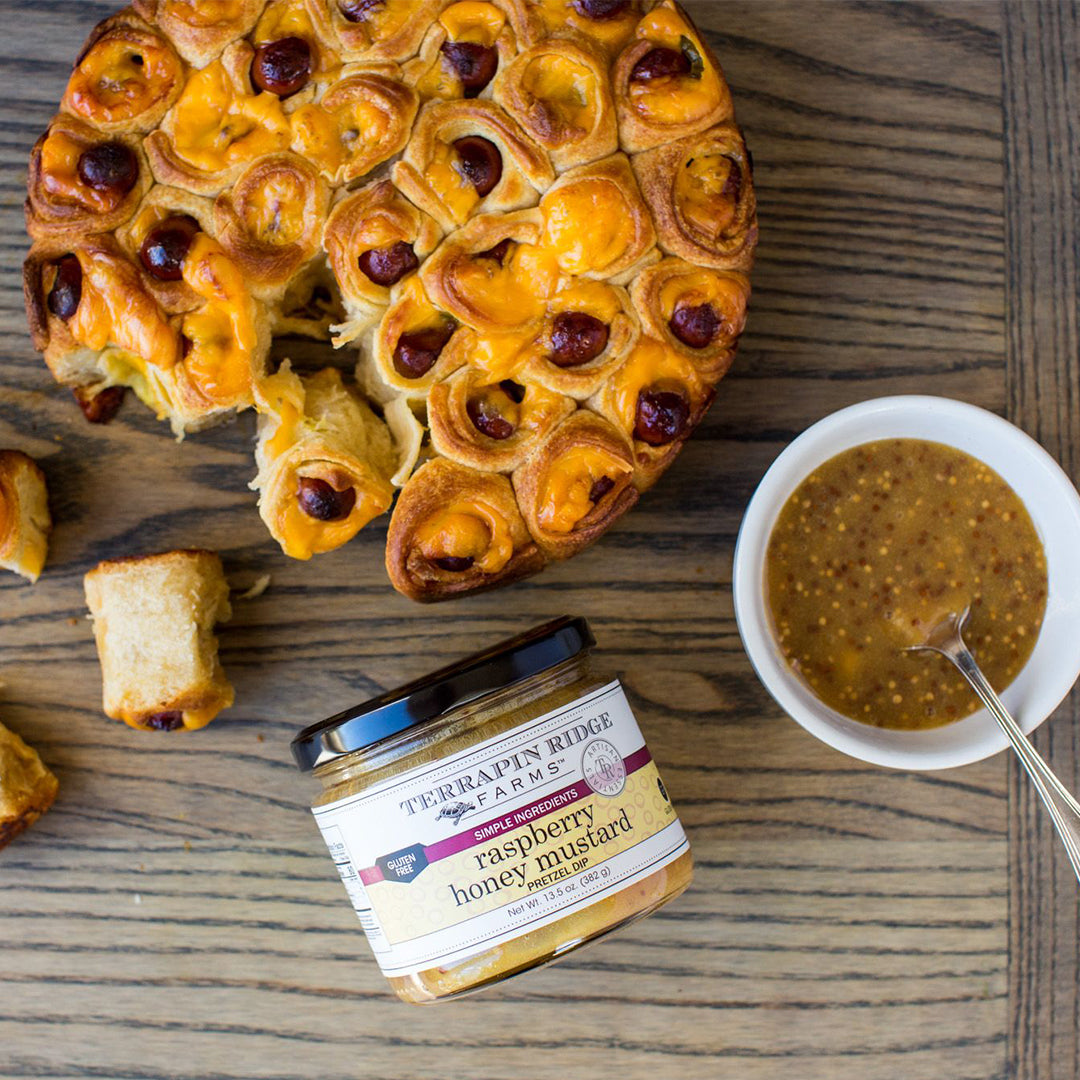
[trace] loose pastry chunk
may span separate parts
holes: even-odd
[[[602,47],[608,56],[613,56],[630,41],[638,24],[643,6],[642,0],[518,0],[525,8],[530,44],[548,37],[561,38],[569,36],[596,43]]]
[[[433,101],[424,106],[418,116],[410,141],[392,171],[393,180],[406,196],[431,215],[447,232],[479,213],[503,212],[535,205],[541,192],[551,184],[554,174],[546,154],[502,108],[492,102],[480,99],[472,101]]]
[[[178,101],[163,120],[161,127],[148,135],[144,144],[157,181],[205,195],[216,195],[232,184],[244,169],[257,158],[287,149],[293,137],[291,125],[276,94],[258,92],[250,80],[255,53],[249,43],[237,40],[217,60],[190,76]]]
[[[569,558],[595,541],[638,500],[638,490],[633,486],[634,462],[630,442],[607,421],[584,408],[567,417],[513,474],[513,484],[525,522],[534,538],[549,558]]]
[[[388,428],[355,393],[345,387],[337,370],[328,368],[302,381],[285,363],[280,371],[266,379],[260,389],[259,438],[256,451],[258,474],[251,486],[260,493],[258,510],[285,554],[298,560],[336,549],[352,539],[363,526],[390,507],[393,496],[392,476],[398,468]]]
[[[213,208],[216,237],[243,274],[251,292],[266,302],[279,302],[319,251],[330,198],[329,186],[311,163],[291,152],[265,156],[243,172],[230,190],[218,196]]]
[[[490,97],[490,86],[498,70],[512,59],[517,50],[516,38],[503,3],[492,0],[459,0],[442,11],[425,36],[418,57],[404,67],[404,76],[417,90],[422,100]]]
[[[105,135],[87,124],[61,112],[52,120],[46,133],[39,138],[31,153],[26,210],[27,230],[34,239],[63,235],[72,237],[91,232],[108,231],[122,224],[133,215],[139,202],[153,182],[149,167],[136,136],[118,134]]]
[[[715,57],[673,0],[663,0],[637,24],[634,42],[623,50],[614,66],[612,74],[622,149],[632,154],[671,140],[691,135],[731,118],[733,110],[729,89]]]
[[[392,288],[419,267],[420,263],[435,247],[442,233],[434,221],[402,196],[388,179],[381,179],[345,196],[333,209],[326,223],[323,242],[349,318],[349,322],[335,329],[335,345],[340,346],[351,340],[366,326],[379,316],[390,302]]]
[[[230,617],[229,590],[218,555],[210,551],[190,550],[104,561],[85,576],[84,585],[102,669],[104,712],[136,729],[166,731],[201,728],[234,702],[234,693],[219,662],[213,628]]]
[[[536,384],[523,383],[510,378],[495,382],[483,370],[467,366],[431,388],[428,399],[428,421],[433,447],[442,455],[468,466],[509,472],[520,464],[552,428],[576,408],[573,400]]]
[[[541,570],[545,559],[531,538],[520,513],[508,478],[496,474],[478,471],[438,457],[422,465],[403,488],[396,503],[388,531],[386,561],[388,574],[395,588],[415,600],[433,601],[506,583]]]
[[[642,337],[625,363],[589,402],[590,407],[604,416],[633,443],[636,472],[634,482],[639,491],[647,489],[674,460],[682,444],[706,412],[714,396],[712,386],[704,380],[687,358],[652,338]]]
[[[646,333],[663,342],[667,347],[688,357],[702,375],[714,380],[724,376],[733,361],[739,338],[745,325],[750,286],[748,277],[744,273],[700,268],[677,258],[669,257],[643,271],[631,286],[630,293]]]
[[[728,123],[692,137],[639,154],[632,159],[644,195],[654,217],[660,245],[665,252],[705,266],[750,271],[758,233],[751,163],[739,129]]]
[[[608,158],[569,170],[561,175],[539,202],[544,224],[543,243],[556,257],[561,270],[577,276],[611,279],[620,282],[630,278],[642,266],[659,257],[654,248],[656,236],[652,221],[627,158],[620,152]]]
[[[350,61],[400,61],[414,56],[431,24],[450,0],[425,0],[424,4],[413,0],[309,0],[309,8],[321,39],[334,42],[343,59]]]
[[[123,11],[99,24],[88,38],[72,73],[62,103],[65,110],[104,133],[144,134],[155,128],[182,91],[184,72],[180,58],[170,43],[131,11]]]
[[[34,460],[20,451],[0,449],[0,567],[13,571],[33,581],[37,580],[45,563],[48,537],[51,527],[45,476]]]
[[[539,333],[535,334],[518,361],[524,379],[579,400],[590,397],[622,364],[638,340],[640,331],[637,315],[625,288],[587,279],[569,279],[548,302]]]
[[[500,74],[495,83],[494,97],[532,138],[549,152],[553,166],[559,171],[608,156],[619,148],[615,109],[607,74],[607,60],[598,49],[584,41],[553,38],[535,45],[519,55]]]
[[[439,307],[464,324],[484,333],[498,333],[526,327],[542,315],[547,298],[555,292],[559,279],[559,266],[554,254],[539,245],[542,229],[540,216],[535,209],[500,215],[484,215],[474,218],[444,241],[425,263],[420,275],[428,295]]]
[[[252,30],[266,5],[266,0],[132,0],[134,8],[147,20],[155,23],[168,34],[185,60],[201,69],[217,57],[227,46]]]
[[[58,790],[58,782],[55,776],[42,762],[37,752],[13,732],[0,724],[0,850],[19,834],[34,823],[51,807]]]

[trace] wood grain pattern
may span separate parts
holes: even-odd
[[[1046,983],[1044,951],[1020,953],[1019,933],[1043,933],[1056,901],[1046,891],[1051,856],[1016,856],[1038,817],[1026,806],[1023,837],[1009,831],[1009,801],[1026,797],[999,759],[947,774],[907,775],[862,766],[820,746],[779,713],[755,679],[740,646],[731,607],[730,560],[741,513],[758,479],[788,439],[828,411],[868,397],[907,391],[942,393],[1045,424],[1065,387],[1033,383],[1015,334],[1050,325],[1029,314],[1036,278],[1018,273],[1014,248],[1037,223],[1039,150],[1020,162],[1021,140],[1055,84],[1027,99],[1032,33],[1050,51],[1054,30],[1006,9],[996,3],[704,2],[689,5],[723,60],[756,161],[762,231],[750,332],[709,419],[663,482],[595,549],[510,590],[422,610],[390,591],[381,566],[385,525],[375,525],[345,549],[302,565],[280,556],[253,509],[250,417],[180,443],[133,402],[108,429],[87,427],[65,391],[52,386],[25,333],[18,283],[22,251],[21,191],[27,151],[55,108],[78,43],[113,0],[0,1],[0,331],[0,442],[37,455],[48,475],[57,527],[46,574],[36,587],[0,578],[0,716],[37,746],[62,780],[56,809],[0,856],[0,1073],[3,1077],[286,1078],[534,1077],[679,1075],[690,1080],[978,1080],[1076,1075],[1048,1071],[1034,1046],[1070,976],[1062,961]],[[387,995],[305,808],[311,789],[289,764],[286,742],[299,725],[566,610],[591,617],[608,665],[622,676],[692,838],[700,871],[685,899],[598,948],[476,998],[435,1010],[408,1010]],[[129,731],[100,716],[100,678],[81,593],[81,575],[103,556],[195,544],[219,548],[234,585],[273,575],[265,595],[241,604],[220,636],[239,703],[202,733],[168,740]],[[1062,458],[1078,453],[1076,409],[1059,408],[1046,432]],[[325,348],[279,341],[277,354],[325,363]],[[1053,1018],[1062,1041],[1076,1017]],[[1054,948],[1069,947],[1063,921]]]

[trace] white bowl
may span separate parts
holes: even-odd
[[[784,710],[814,736],[846,754],[878,765],[917,770],[943,769],[979,761],[1004,749],[1008,741],[996,722],[984,709],[962,720],[934,729],[907,731],[876,728],[845,717],[823,704],[785,661],[777,645],[766,603],[764,565],[768,541],[778,514],[796,487],[816,468],[843,450],[871,441],[893,438],[925,439],[950,445],[988,464],[1016,491],[1028,510],[1045,549],[1048,573],[1048,600],[1043,624],[1031,658],[1001,698],[1026,732],[1031,732],[1053,712],[1080,675],[1080,497],[1063,470],[1036,442],[1010,423],[981,408],[946,398],[913,395],[879,398],[838,411],[810,427],[778,456],[759,485],[744,515],[735,551],[733,586],[735,614],[745,649],[761,681]]]

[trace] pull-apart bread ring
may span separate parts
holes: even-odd
[[[386,179],[380,179],[344,196],[334,207],[326,223],[322,243],[340,290],[348,322],[335,328],[335,345],[343,345],[381,315],[390,302],[392,288],[415,271],[436,246],[442,234],[437,224],[409,201]]]
[[[734,358],[740,336],[745,325],[750,289],[749,279],[742,272],[716,270],[698,267],[681,259],[669,257],[643,271],[631,286],[630,293],[645,333],[661,341],[669,348],[687,357],[705,377],[714,381],[725,375]]]
[[[37,580],[45,564],[51,523],[45,477],[37,463],[26,454],[15,450],[0,450],[0,567],[17,573],[33,582]]]
[[[477,214],[503,212],[535,206],[542,191],[550,185],[555,175],[546,154],[501,107],[484,99],[430,102],[419,112],[411,139],[392,171],[393,181],[405,195],[434,218],[444,230],[451,231]]]
[[[84,576],[84,585],[103,675],[103,702],[106,715],[139,730],[174,731],[202,728],[234,701],[234,694],[219,661],[214,626],[230,618],[229,588],[218,556],[210,551],[190,550],[104,561]]]
[[[620,53],[612,71],[612,80],[617,104],[621,147],[628,153],[634,154],[670,141],[695,134],[732,117],[733,111],[730,92],[716,58],[674,0],[663,0],[636,25],[635,40]]]
[[[27,230],[34,239],[50,236],[111,231],[128,220],[153,183],[150,167],[138,136],[116,133],[105,135],[93,127],[61,112],[51,122],[32,150],[28,175],[26,210]]]
[[[395,588],[416,601],[435,601],[495,587],[539,571],[546,562],[523,521],[510,482],[505,476],[471,469],[441,457],[421,465],[402,489],[392,515],[387,536],[386,569]]]
[[[243,274],[254,294],[267,302],[281,301],[289,287],[320,251],[324,226],[329,208],[330,188],[313,164],[294,153],[281,153],[259,159],[244,171],[230,190],[219,195],[214,204],[213,213],[216,237]]]
[[[339,547],[398,497],[388,534],[387,568],[397,589],[427,601],[511,581],[590,545],[673,462],[733,361],[745,321],[757,227],[751,167],[722,70],[688,16],[673,0],[131,0],[132,6],[98,26],[78,57],[58,113],[33,151],[26,214],[33,245],[23,269],[32,339],[57,380],[72,387],[88,420],[104,422],[116,412],[128,387],[181,437],[251,408],[258,414],[257,486],[262,516],[286,555],[303,559]],[[300,335],[356,350],[345,383],[334,371],[302,376],[270,363],[271,338]]]
[[[608,419],[633,445],[636,487],[643,492],[673,463],[683,444],[703,417],[715,395],[712,384],[703,379],[690,361],[654,339],[642,337],[628,359],[617,372],[589,402],[590,407]]]
[[[520,54],[498,74],[494,86],[494,98],[548,154],[557,172],[608,156],[618,150],[618,134],[614,102],[607,74],[608,62],[602,52],[582,40],[550,39],[533,46]]]
[[[573,400],[536,384],[521,383],[512,378],[495,381],[481,369],[466,366],[432,387],[428,399],[428,421],[433,447],[439,454],[465,465],[508,473],[520,464],[552,428],[576,408]]]
[[[105,134],[144,134],[155,128],[182,92],[185,77],[183,65],[171,43],[129,9],[105,20],[91,33],[77,60],[61,104],[62,109]]]
[[[544,226],[542,243],[554,254],[561,270],[576,276],[611,280],[620,283],[630,280],[643,266],[661,257],[655,249],[656,235],[652,220],[626,155],[616,153],[606,159],[565,171],[540,200]]]
[[[458,0],[441,12],[428,30],[417,57],[404,66],[404,77],[417,91],[423,101],[434,99],[490,98],[496,73],[505,67],[517,53],[517,41],[508,4],[499,0]]]
[[[285,363],[278,372],[264,380],[260,387],[260,418],[256,460],[259,472],[251,487],[259,492],[259,511],[274,538],[289,557],[303,559],[335,549],[352,539],[361,528],[390,507],[394,490],[390,479],[397,465],[389,431],[354,391],[345,386],[337,369],[327,368],[302,380]]]
[[[156,25],[167,34],[182,57],[196,68],[203,68],[220,55],[227,46],[252,30],[266,6],[267,0],[132,0],[132,5],[143,18]]]
[[[665,252],[704,266],[749,271],[752,267],[758,232],[751,162],[739,129],[727,123],[700,135],[678,141],[635,156],[632,163],[655,221],[660,245]]]
[[[624,513],[636,503],[639,494],[633,484],[634,460],[630,443],[610,422],[587,410],[578,410],[558,425],[528,459],[514,471],[512,481],[525,522],[537,543],[550,559],[569,558],[593,543]]]

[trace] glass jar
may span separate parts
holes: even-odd
[[[585,620],[566,616],[304,730],[292,741],[295,759],[323,783],[313,813],[384,973],[398,997],[413,1003],[428,1003],[468,993],[549,962],[656,910],[686,889],[693,875],[689,845],[618,681],[594,676],[589,653],[595,642]]]

